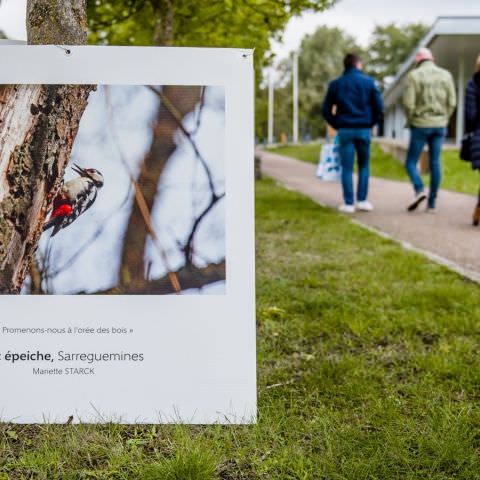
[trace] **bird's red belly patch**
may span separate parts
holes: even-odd
[[[51,216],[53,218],[61,216],[69,216],[72,214],[73,210],[72,206],[68,204],[63,204],[54,209]]]

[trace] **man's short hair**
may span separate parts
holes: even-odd
[[[429,48],[423,47],[419,49],[418,50],[416,54],[415,60],[417,64],[427,60],[431,61],[435,60],[432,52]]]
[[[344,58],[344,68],[346,69],[356,67],[361,61],[361,57],[356,54],[352,53],[348,53]]]

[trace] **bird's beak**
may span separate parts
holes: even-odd
[[[72,170],[73,170],[77,173],[82,176],[85,176],[86,174],[85,170],[80,167],[76,164],[73,164]]]

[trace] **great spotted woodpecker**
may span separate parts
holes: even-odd
[[[65,183],[60,189],[53,201],[52,212],[49,220],[44,224],[43,231],[47,230],[54,227],[51,236],[55,236],[59,231],[72,223],[92,205],[96,199],[98,190],[103,186],[104,182],[103,176],[98,170],[90,168],[85,170],[74,163],[73,170],[81,176]]]

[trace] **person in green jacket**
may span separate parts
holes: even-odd
[[[408,211],[414,211],[427,197],[421,177],[417,167],[420,156],[426,144],[428,144],[429,153],[430,185],[428,198],[427,211],[435,212],[436,199],[441,180],[441,152],[449,119],[456,107],[456,98],[455,85],[451,73],[435,65],[432,52],[426,48],[420,48],[416,56],[416,68],[408,74],[406,87],[404,92],[403,103],[407,118],[407,124],[411,130],[410,142],[405,167],[415,190],[415,196],[412,202],[407,207]]]

